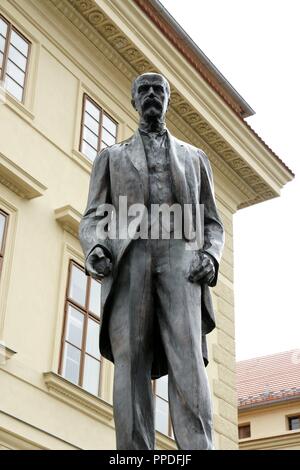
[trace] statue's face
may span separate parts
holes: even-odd
[[[169,95],[169,91],[166,80],[161,76],[157,74],[146,74],[140,76],[136,81],[132,103],[135,108],[143,118],[146,121],[161,119],[163,119],[168,107],[170,97]]]

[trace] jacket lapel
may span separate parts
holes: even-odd
[[[144,196],[144,202],[146,206],[148,201],[149,195],[148,168],[146,156],[141,136],[139,131],[137,130],[130,140],[125,146],[126,150],[126,154],[129,159],[137,171],[140,177],[143,186]]]
[[[200,217],[198,204],[199,200],[195,197],[195,193],[192,189],[193,185],[197,188],[197,182],[194,178],[192,163],[192,160],[188,154],[188,147],[175,138],[168,132],[169,142],[169,149],[170,167],[176,200],[181,206],[184,216],[184,235],[195,244],[193,249],[198,249],[202,247],[201,231],[197,230],[195,234],[196,226],[197,228],[196,219],[198,222],[198,229],[199,227]]]
[[[169,153],[170,169],[173,183],[175,191],[175,195],[178,202],[182,205],[187,204],[189,201],[187,184],[186,179],[186,153],[184,145],[182,144],[173,137],[167,129],[169,145]]]

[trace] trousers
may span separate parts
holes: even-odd
[[[179,449],[188,450],[212,449],[212,413],[209,386],[201,349],[201,286],[188,280],[189,268],[195,253],[187,249],[187,242],[181,239],[157,240],[133,240],[119,267],[118,282],[111,308],[108,328],[114,360],[114,379],[113,400],[117,450],[153,450],[155,445],[154,401],[151,378],[151,368],[157,335],[160,334],[168,364],[168,389],[170,413],[176,444]]]

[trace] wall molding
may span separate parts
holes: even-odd
[[[259,438],[255,439],[239,440],[239,446],[240,450],[266,450],[285,449],[291,447],[297,446],[297,449],[300,449],[300,432],[295,431],[291,431],[290,433],[272,436]]]
[[[46,186],[36,179],[17,164],[12,160],[0,152],[0,183],[7,187],[15,193],[22,198],[26,199],[30,199],[42,196],[47,188]]]
[[[93,418],[104,423],[113,428],[113,412],[112,405],[86,391],[80,387],[73,384],[54,372],[44,373],[44,381],[50,394],[55,397],[76,409]]]
[[[4,342],[0,340],[0,365],[2,365],[4,364],[16,354],[16,351],[13,350],[7,347]]]
[[[65,230],[78,239],[78,234],[79,226],[82,216],[82,214],[70,205],[66,205],[59,208],[55,209],[54,214],[57,221],[62,227]]]

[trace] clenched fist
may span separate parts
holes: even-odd
[[[91,277],[95,279],[100,280],[107,276],[111,273],[112,269],[112,264],[109,258],[106,257],[103,251],[100,247],[96,247],[89,255],[86,261],[86,265],[85,266],[88,273]]]
[[[195,282],[204,283],[210,285],[213,281],[215,277],[215,268],[213,260],[211,256],[205,252],[198,251],[195,258],[191,264],[190,268],[189,277],[188,277],[191,282]]]

